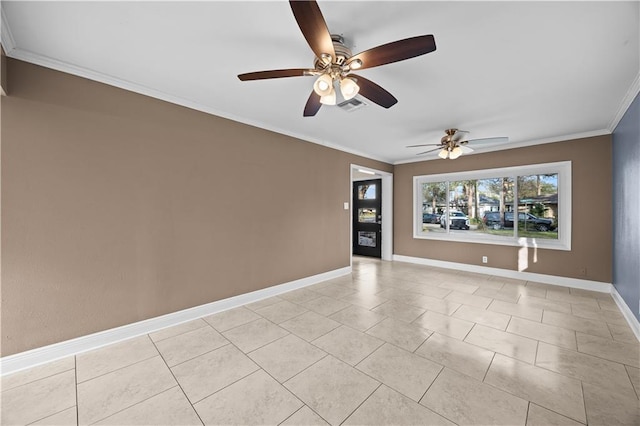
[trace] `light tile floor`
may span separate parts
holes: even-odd
[[[463,424],[546,425],[613,424],[640,425],[640,345],[609,295],[543,284],[365,258],[354,258],[353,274],[102,348],[2,378],[2,425],[44,424],[157,425],[244,424],[312,425],[317,424]]]

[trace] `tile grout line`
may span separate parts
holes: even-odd
[[[229,339],[222,333],[220,333],[227,341],[239,350],[242,354],[246,355],[251,352],[253,352],[266,346],[291,334],[295,335],[295,334],[266,318],[259,318],[263,319],[286,332],[286,334],[263,344],[246,352],[238,347],[234,342]],[[250,322],[242,325],[247,325],[251,323],[260,320],[258,319]],[[300,337],[297,334],[296,337]],[[238,326],[237,328],[242,326]],[[282,321],[285,322],[287,321]]]
[[[310,368],[315,365],[329,356],[333,356],[332,355],[325,352],[326,355],[311,364],[289,378],[285,381],[281,383],[284,386],[288,389],[290,389],[284,384],[288,382]],[[344,361],[338,360],[342,363]]]
[[[236,329],[240,327],[245,326],[253,322],[257,321],[261,319],[269,320],[261,315],[257,312],[256,311],[252,311],[260,317],[247,322],[243,324],[240,324],[223,331],[220,331],[207,322],[207,324],[217,332],[221,334],[222,336],[226,338],[223,333],[227,333],[228,332]]]
[[[131,405],[125,407],[117,411],[112,413],[105,417],[99,419],[92,422],[91,425],[98,424],[96,423],[100,422],[127,410],[145,402],[153,398],[171,390],[172,389],[180,386],[176,382],[176,385],[162,391],[156,394],[135,403]]]
[[[446,366],[442,366],[442,367],[434,379],[424,392],[420,398],[419,397],[418,403],[420,404],[419,400],[420,402],[425,397],[429,390],[437,380],[443,371],[447,368]]]
[[[258,368],[258,369],[241,378],[209,395],[197,401],[200,402],[207,398],[211,396],[256,373],[260,371],[264,372],[268,376],[272,379],[280,386],[289,393],[302,404],[302,407],[290,414],[287,418],[283,419],[280,423],[284,422],[287,419],[292,416],[306,405],[306,403],[292,391],[288,388],[281,382],[255,361],[247,354],[243,353],[243,355],[250,359]],[[282,338],[287,337],[283,336]],[[239,348],[236,349],[240,350]]]
[[[627,364],[623,362],[617,361],[609,358],[605,358],[601,356],[595,355],[591,353],[581,351],[579,348],[575,351],[578,352],[578,353],[594,357],[603,360],[623,365],[624,366],[628,366],[634,368],[640,368],[640,367],[636,367],[632,365]],[[558,346],[556,345],[555,345],[553,346]],[[562,349],[567,349],[565,348],[564,348]]]
[[[512,320],[514,315],[510,315],[510,317],[506,327],[504,331],[504,332],[508,332],[507,331]]]
[[[580,382],[580,386],[582,395],[585,418],[586,423],[587,423],[588,425],[589,421],[587,414],[587,409],[586,398],[584,390],[584,385],[581,379]]]
[[[490,383],[484,381],[483,379],[482,383],[487,385],[495,389],[503,392],[513,396],[520,399],[530,402],[532,402],[539,406],[555,413],[563,417],[565,417],[575,421],[581,424],[585,424],[580,421],[564,414],[562,414],[551,408],[538,402],[529,401],[522,397],[510,391],[511,390],[504,389]],[[505,357],[512,359],[516,361],[523,362],[523,361],[517,359],[503,354],[499,354]],[[569,378],[577,381],[582,385],[582,381],[577,379]],[[541,367],[534,366],[534,367],[541,368]],[[526,363],[530,366],[531,364]],[[567,377],[566,375],[562,377]]]
[[[576,380],[582,383],[586,383],[590,385],[596,386],[600,386],[600,384],[590,381],[586,381],[581,378],[573,377],[561,372],[556,371],[544,366],[535,364],[534,362],[533,366],[541,369],[564,377],[572,380]],[[564,348],[542,342],[550,346],[554,346],[560,349],[570,350],[565,348]],[[625,366],[625,364],[618,363],[613,361],[608,361],[620,365],[623,369]],[[632,382],[630,381],[631,388],[633,388]],[[627,372],[627,376],[629,375],[625,367],[625,372]],[[536,354],[536,363],[537,361],[537,352]],[[584,355],[589,355],[588,353]],[[507,356],[502,354],[500,355]],[[575,352],[577,351],[572,351]]]
[[[298,409],[292,413],[287,417],[285,419],[278,423],[278,425],[281,425],[296,414],[302,410],[306,407],[308,407],[307,405],[303,403],[303,406]],[[315,411],[314,412],[315,414]]]
[[[312,340],[308,341],[304,338],[292,332],[291,333],[295,335],[297,337],[312,345],[317,348],[323,350],[324,352],[328,352],[327,351],[319,347],[312,342],[314,342],[319,339],[327,335],[340,328],[341,327],[347,327],[355,331],[359,331],[352,328],[344,324],[340,323],[338,323],[340,324],[336,327],[316,337]],[[326,318],[328,317],[323,317]]]
[[[77,356],[74,355],[74,369],[75,389],[76,409],[76,426],[79,426],[79,411],[78,394],[78,390],[77,369]]]
[[[347,420],[365,403],[383,384],[382,382],[379,382],[379,384],[363,401],[340,422],[340,426],[341,425]]]
[[[248,377],[257,372],[262,371],[266,372],[261,366],[256,363],[250,358],[249,358],[257,367],[256,369],[219,389],[211,393],[196,401],[191,403],[191,401],[187,396],[187,398],[195,409],[194,405],[199,403],[217,393]],[[248,356],[244,352],[243,355]],[[185,395],[186,397],[186,392]]]
[[[34,383],[38,381],[46,379],[75,369],[75,367],[73,367],[62,371],[58,371],[58,372],[34,379],[6,389],[4,387],[0,387],[0,394],[26,385]],[[10,378],[14,375],[17,375],[24,372],[30,371],[30,369],[26,369],[12,373],[2,378],[5,379]],[[39,365],[40,366],[32,367],[35,368],[51,364],[58,361],[51,361],[51,362]],[[69,355],[72,356],[75,358],[75,355]],[[75,359],[73,364],[75,365]]]
[[[163,362],[172,376],[177,385],[180,389],[186,400],[188,401],[197,417],[203,425],[205,424],[200,415],[195,408],[194,403],[192,403],[178,380],[175,376],[172,370],[168,365],[162,356],[161,357],[163,361]],[[160,352],[159,350],[155,344],[156,343],[152,341],[152,342],[156,348],[157,351]]]
[[[86,383],[95,379],[97,379],[105,376],[114,372],[122,370],[149,360],[153,358],[158,356],[162,358],[161,354],[158,351],[158,353],[146,358],[137,361],[130,364],[126,365],[120,367],[99,375],[90,378],[78,383],[78,385]],[[107,345],[105,348],[108,347]],[[142,336],[137,336],[140,337]]]
[[[75,406],[70,406],[59,411],[49,414],[42,418],[37,419],[27,424],[27,426],[32,425],[37,422],[44,420],[48,418],[56,415],[61,413],[74,407]],[[76,419],[76,423],[77,425],[77,421]]]
[[[448,315],[447,316],[451,317],[463,306],[471,306],[469,305],[465,305],[460,303],[458,307],[452,312]],[[458,302],[453,302],[456,303]],[[493,299],[492,300],[493,302]],[[485,309],[486,311],[486,308]],[[475,325],[475,322],[474,323]]]
[[[483,383],[485,383],[485,380],[487,375],[494,360],[496,355],[496,353],[495,351],[490,362],[488,365],[486,370],[481,381]]]
[[[429,407],[425,404],[421,404],[420,402],[417,403],[430,411],[447,420],[456,425],[455,421],[454,421],[443,414]],[[448,367],[443,366],[443,367],[436,377],[418,401],[422,401],[425,397],[429,390],[437,380],[442,372]]]
[[[276,322],[264,316],[258,312],[254,312],[259,315],[264,319],[271,322],[276,325],[279,326],[279,324],[283,323],[296,318],[309,312],[311,310],[303,306],[293,302],[288,302],[294,304],[303,308],[307,310],[306,311],[295,315],[280,322],[281,323],[276,323]],[[234,328],[238,328],[249,323],[245,323],[238,326]],[[256,321],[259,319],[254,319],[256,320],[250,321],[251,322]],[[225,331],[226,332],[231,330],[233,329],[233,328]]]
[[[207,326],[213,327],[202,317],[201,318],[197,318],[196,320],[189,321],[179,324],[172,326],[166,327],[163,329],[157,330],[156,332],[150,333],[147,334],[152,341],[157,342],[161,342],[176,337],[181,336],[187,333],[194,331],[196,331]],[[165,330],[185,324],[191,322],[195,322],[198,320],[202,320],[205,324],[192,330],[188,330],[177,334],[173,336],[168,337],[158,340],[154,340],[151,336],[151,334],[153,334],[159,331]]]
[[[210,327],[215,331],[220,334],[224,333],[233,329],[250,323],[259,319],[265,318],[256,312],[244,307],[243,305],[239,307],[235,308],[219,313],[207,316],[207,318],[228,312],[237,309],[246,309],[250,313],[257,315],[258,317],[245,322],[234,326],[224,330],[217,328],[206,319],[202,318],[206,324],[206,325]]]
[[[585,425],[585,426],[589,423],[584,423],[581,421],[572,418],[564,414],[562,414],[548,407],[542,405],[542,404],[531,401],[528,402],[531,404],[533,404],[552,412],[557,415],[567,419],[569,419],[581,425]]]
[[[464,342],[467,337],[475,327],[478,323],[474,322],[472,326],[469,330],[461,340],[462,341]]]
[[[636,389],[636,386],[635,386],[630,374],[629,370],[626,365],[623,364],[623,368],[624,368],[630,381],[632,384],[632,389],[633,387],[635,394],[636,392],[636,398],[639,399],[640,399],[640,389]]]
[[[433,331],[430,335],[426,337],[426,339],[421,342],[411,353],[413,353],[426,359],[428,359],[434,362],[436,362],[436,361],[429,358],[418,353],[417,352],[421,347],[425,345],[425,343],[437,332]]]
[[[199,354],[191,358],[189,358],[185,360],[171,366],[168,368],[173,368],[181,365],[188,362],[192,361],[197,358],[223,348],[231,344],[231,342],[227,340],[227,343],[223,344],[223,345],[207,351]],[[164,362],[167,363],[162,354],[161,352],[160,355],[163,359]]]

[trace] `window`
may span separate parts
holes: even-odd
[[[570,250],[571,234],[571,162],[563,162],[414,177],[414,238],[511,245]]]
[[[376,198],[376,184],[364,184],[358,186],[358,199],[363,200],[377,199]]]

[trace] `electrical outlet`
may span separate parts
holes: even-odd
[[[486,256],[482,256],[482,263],[484,264],[488,263],[488,257]]]

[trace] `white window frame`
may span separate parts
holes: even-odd
[[[499,168],[419,176],[413,176],[413,238],[417,239],[436,240],[527,247],[571,251],[571,222],[572,206],[571,161],[558,162]],[[422,184],[426,183],[484,179],[502,177],[508,177],[514,179],[514,200],[518,200],[517,177],[522,176],[541,174],[554,174],[558,173],[558,239],[543,239],[518,237],[516,226],[513,237],[474,233],[452,233],[446,228],[446,233],[422,232]]]

